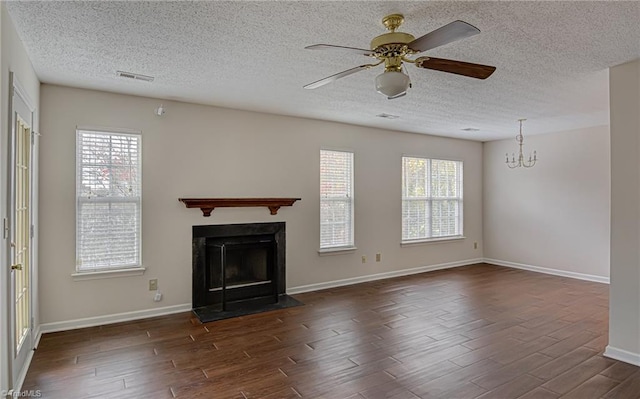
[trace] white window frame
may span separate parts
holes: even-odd
[[[412,156],[402,156],[402,213],[401,244],[404,245],[464,239],[464,197],[463,193],[464,179],[464,165],[463,161],[457,160],[431,158]],[[458,195],[445,197],[436,197],[432,195],[431,166],[434,161],[454,162],[457,164],[459,172],[459,190]],[[442,236],[433,236],[433,208],[432,204],[436,201],[451,201],[451,199],[458,202],[458,234]],[[405,222],[405,204],[412,201],[421,201],[425,202],[427,213],[427,223],[424,236],[406,238],[404,226]],[[405,160],[414,159],[426,161],[428,170],[425,174],[425,183],[426,192],[424,196],[407,196]]]
[[[78,126],[76,130],[76,268],[73,274],[74,280],[89,280],[97,278],[114,277],[133,275],[142,275],[145,269],[142,265],[142,135],[140,131],[125,129],[94,127],[84,127]],[[135,262],[123,265],[115,264],[107,266],[96,266],[95,264],[87,266],[81,264],[81,258],[80,203],[97,203],[99,202],[106,203],[133,203],[137,205],[136,213],[138,217],[137,234],[137,258]],[[138,191],[139,195],[130,198],[114,196],[97,196],[92,198],[81,195],[79,180],[82,175],[81,140],[81,135],[85,133],[102,134],[112,136],[136,136],[138,141],[137,157],[138,161],[135,167],[137,171]]]
[[[348,229],[348,238],[347,242],[331,244],[322,243],[322,235],[323,225],[322,216],[320,215],[320,248],[318,252],[321,254],[326,253],[336,253],[352,251],[356,249],[355,245],[354,218],[354,175],[355,157],[354,152],[345,150],[321,149],[320,154],[320,213],[322,212],[323,204],[334,202],[348,202],[350,210]],[[324,153],[337,153],[346,154],[350,157],[349,184],[350,191],[345,193],[343,197],[328,197],[322,192],[323,182],[323,170],[322,166]]]

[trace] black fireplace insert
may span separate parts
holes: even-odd
[[[294,299],[286,295],[285,243],[285,222],[261,223],[193,226],[193,256],[192,289],[193,311],[203,322],[287,307],[301,304]]]

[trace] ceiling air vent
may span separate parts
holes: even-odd
[[[375,115],[378,117],[388,119],[397,119],[400,117],[397,115],[388,114],[384,113],[380,113],[382,114]]]
[[[117,71],[116,73],[118,77],[120,77],[130,79],[152,82],[154,79],[154,77],[130,72],[121,71]]]

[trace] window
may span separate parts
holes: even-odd
[[[463,226],[463,197],[462,193],[463,177],[463,163],[459,161],[440,160],[420,158],[402,157],[402,241],[406,242],[440,238],[462,236]]]
[[[352,152],[321,150],[320,159],[320,249],[350,248],[354,246],[353,221],[354,204],[353,191],[353,178],[354,156]]]
[[[76,272],[95,272],[108,270],[141,267],[141,134],[136,134],[78,129],[77,132],[76,179]]]

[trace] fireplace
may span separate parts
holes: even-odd
[[[300,303],[286,295],[285,243],[285,222],[257,223],[197,226],[193,226],[193,262],[192,287],[193,311],[203,321],[209,321],[296,305]]]

